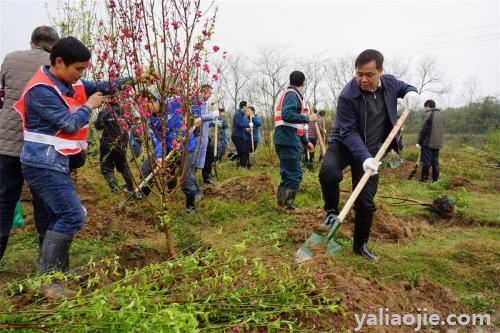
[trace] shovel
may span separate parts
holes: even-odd
[[[374,172],[369,168],[364,174],[341,211],[339,215],[331,225],[326,236],[314,232],[296,252],[296,262],[301,263],[311,259],[316,253],[328,253],[332,255],[336,255],[342,250],[342,246],[334,240],[334,236],[357,198],[371,175]],[[405,108],[395,125],[374,158],[375,162],[376,163],[380,162],[386,151],[408,116],[410,110]]]
[[[140,197],[140,192],[143,187],[146,186],[161,169],[161,167],[157,166],[137,187],[127,198],[119,203],[118,208],[122,208],[128,204],[132,200],[136,198]],[[163,160],[163,163],[168,164],[178,150],[171,150]],[[179,145],[183,145],[186,140],[189,140],[189,138],[195,129],[194,125],[185,136],[180,140]]]
[[[408,177],[408,180],[411,180],[416,174],[417,173],[421,158],[421,148],[415,165],[413,169]]]

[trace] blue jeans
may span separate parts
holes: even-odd
[[[439,149],[435,149],[423,146],[421,148],[422,172],[422,178],[428,178],[430,168],[432,167],[432,177],[433,181],[437,181],[439,177]]]
[[[20,198],[23,182],[23,176],[21,170],[21,166],[19,157],[15,157],[4,155],[0,155],[0,236],[8,236],[10,233],[13,221],[14,213],[17,202]]]
[[[301,147],[280,145],[276,144],[275,147],[276,152],[280,160],[280,171],[281,181],[280,186],[291,189],[296,190],[298,189],[301,182],[303,173],[301,163]]]
[[[37,168],[22,164],[22,171],[25,179],[29,186],[32,193],[41,199],[33,201],[35,212],[35,225],[40,235],[44,235],[47,230],[53,231],[71,236],[75,235],[82,227],[85,218],[81,203],[76,193],[75,185],[69,175],[71,174],[48,169]]]

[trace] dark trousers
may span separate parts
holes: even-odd
[[[154,159],[151,163],[147,157],[143,162],[141,166],[141,183],[145,179],[152,173],[154,168],[156,168],[156,162]],[[142,187],[141,191],[144,196],[148,196],[150,194],[155,183],[155,179],[153,176],[149,182]],[[176,188],[177,184],[177,178],[173,177],[167,181],[167,187],[169,191],[171,191]],[[177,158],[172,165],[168,165],[171,171],[170,172],[171,175],[175,175],[176,170],[180,162]]]
[[[243,137],[233,136],[232,135],[232,140],[236,148],[238,156],[238,166],[243,167],[248,167],[249,159],[249,151]]]
[[[280,171],[281,181],[280,186],[291,189],[296,190],[299,188],[302,178],[301,151],[302,151],[301,147],[297,146],[288,146],[275,144],[275,149],[280,161]]]
[[[203,167],[202,172],[203,180],[205,181],[210,179],[213,165],[215,161],[214,152],[214,147],[210,138],[209,138],[207,146],[207,152],[206,150],[204,169]]]
[[[314,151],[307,153],[307,145],[304,145],[303,150],[303,158],[304,162],[310,162],[310,163],[314,162],[315,151],[314,153]],[[311,142],[312,143],[315,148],[318,140],[315,138],[309,138],[309,142]],[[307,157],[309,154],[309,160]]]
[[[40,199],[33,202],[35,213],[35,225],[39,234],[44,235],[47,230],[49,230],[71,236],[77,233],[83,225],[85,217],[81,203],[77,195],[75,187],[69,173],[66,173],[48,169],[37,168],[22,164],[22,171],[25,179],[30,188],[31,192]]]
[[[421,148],[422,172],[422,180],[427,180],[429,176],[429,171],[432,166],[432,177],[433,181],[437,181],[439,177],[439,149],[435,149],[423,146]]]
[[[335,142],[329,145],[323,160],[320,171],[319,176],[324,202],[324,210],[334,210],[338,215],[339,211],[339,202],[340,190],[339,185],[343,178],[343,171],[348,165],[351,167],[352,181],[352,189],[354,189],[362,177],[364,173],[362,165],[363,161],[356,160],[348,149],[340,143]],[[377,191],[378,183],[378,174],[369,178],[363,189],[354,204],[355,213],[355,232],[354,237],[355,243],[368,240],[373,214],[376,210],[374,199]]]
[[[107,141],[109,140],[101,140],[100,147],[100,167],[101,173],[107,181],[109,186],[112,190],[116,190],[118,186],[114,173],[114,169],[121,173],[125,181],[127,190],[132,191],[134,190],[133,180],[126,159],[126,150],[127,146],[115,140]]]
[[[21,167],[20,158],[4,155],[0,155],[0,236],[6,236],[10,234],[16,205],[20,197],[24,179],[22,174]]]

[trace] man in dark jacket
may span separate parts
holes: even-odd
[[[435,101],[431,100],[427,100],[424,104],[425,112],[423,123],[418,139],[417,147],[421,149],[422,171],[420,182],[427,182],[429,175],[429,171],[432,165],[432,180],[437,181],[439,177],[439,151],[442,147],[444,138],[445,122],[443,113],[438,109],[436,107]]]
[[[50,50],[59,37],[55,29],[47,26],[40,26],[35,29],[31,35],[30,50],[17,51],[7,54],[1,67],[1,85],[5,92],[3,109],[0,110],[0,226],[0,261],[6,248],[12,225],[16,204],[20,197],[24,178],[21,171],[20,154],[24,142],[21,116],[11,107],[20,98],[24,87],[34,74],[41,66],[50,64]],[[39,198],[35,195],[32,202],[38,202]],[[38,212],[34,210],[35,218]]]
[[[304,125],[317,120],[317,114],[305,114],[303,95],[305,79],[305,75],[299,71],[295,71],[290,74],[290,85],[280,96],[276,102],[274,119],[275,123],[274,141],[276,152],[280,160],[280,168],[281,182],[278,189],[277,197],[278,205],[290,209],[295,209],[294,202],[302,178],[301,157],[303,143],[311,152],[314,147],[308,140],[305,134],[306,128]]]
[[[367,247],[373,216],[376,209],[374,199],[378,184],[378,168],[381,163],[375,163],[374,157],[397,120],[397,99],[405,97],[405,105],[413,107],[418,100],[416,88],[401,81],[390,75],[383,75],[383,55],[378,51],[369,49],[362,52],[355,61],[356,77],[347,84],[342,91],[338,100],[336,120],[333,131],[328,140],[329,145],[322,164],[319,176],[324,200],[324,208],[327,213],[325,224],[330,225],[339,213],[339,184],[343,177],[343,170],[347,165],[351,166],[353,190],[366,170],[371,169],[373,173],[361,192],[355,203],[355,222],[353,248],[355,253],[369,259],[377,259]],[[397,144],[393,141],[394,150],[398,149]]]
[[[240,101],[239,108],[236,112],[233,117],[233,127],[232,132],[231,139],[236,148],[238,159],[238,167],[247,167],[249,159],[249,152],[245,144],[244,137],[245,130],[249,127],[249,121],[246,114],[247,101]]]
[[[127,123],[123,116],[123,108],[118,104],[108,104],[104,109],[99,112],[98,117],[94,124],[97,130],[103,130],[100,142],[100,167],[101,173],[104,177],[112,193],[118,193],[120,190],[114,173],[114,169],[121,173],[125,181],[126,190],[131,194],[134,190],[134,185],[131,173],[126,159],[128,143],[128,132],[123,127]]]

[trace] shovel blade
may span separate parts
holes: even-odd
[[[296,253],[296,262],[298,263],[302,263],[312,258],[314,254],[312,248],[311,250],[311,245],[312,247],[316,246],[320,246],[320,244],[328,242],[327,241],[327,237],[319,234],[317,233],[313,233],[298,250]]]
[[[343,247],[338,243],[332,239],[328,242],[325,252],[326,253],[328,253],[334,256],[338,254],[342,249]]]

